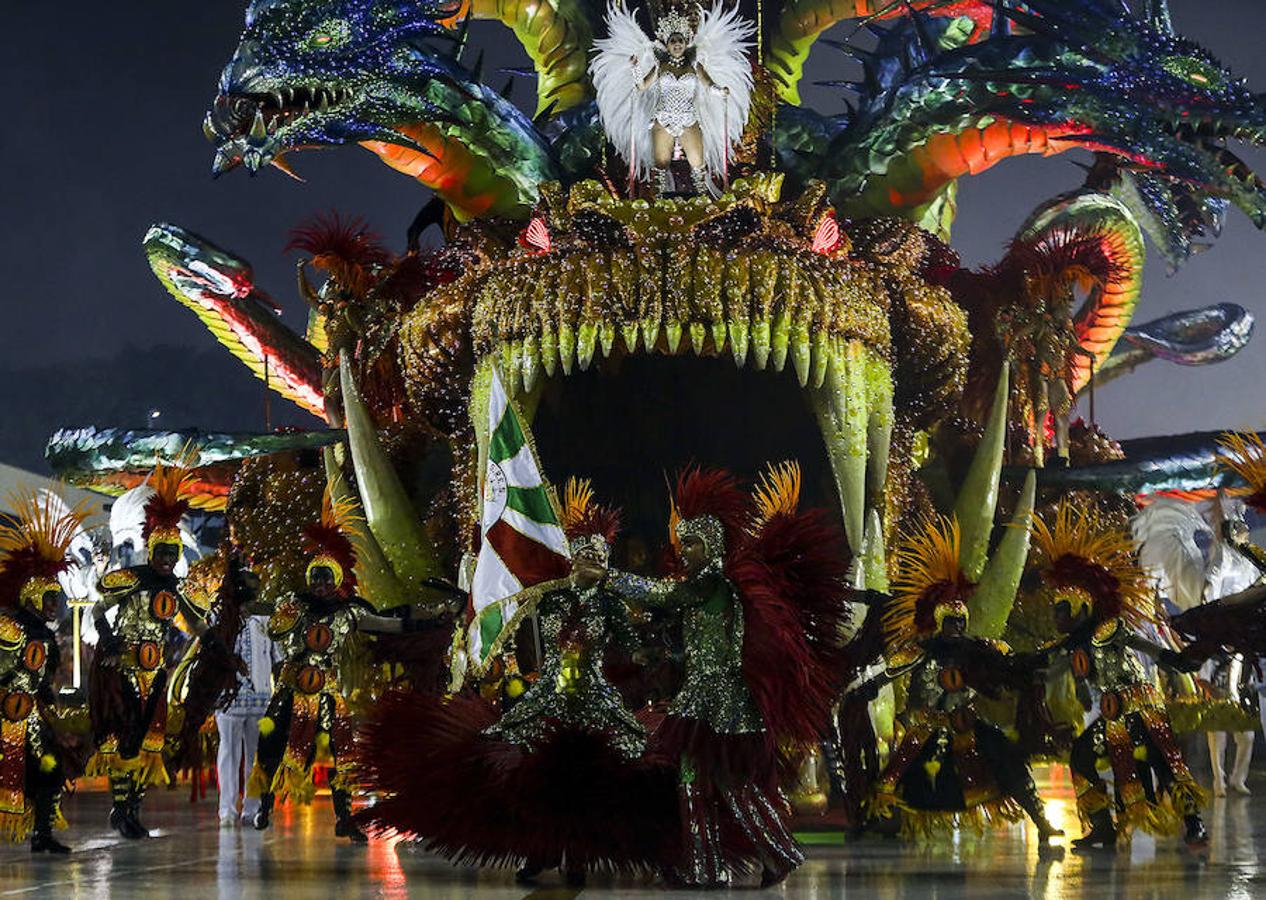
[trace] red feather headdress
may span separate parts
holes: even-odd
[[[364,221],[357,217],[345,218],[336,210],[327,215],[319,214],[292,231],[284,252],[298,250],[311,254],[313,265],[336,279],[341,287],[357,297],[364,297],[373,285],[376,270],[390,262],[390,253],[382,246],[380,236],[369,229]]]
[[[58,590],[58,577],[70,565],[66,554],[88,515],[82,506],[59,512],[53,503],[41,503],[37,493],[28,493],[12,498],[9,505],[17,519],[0,525],[0,606],[11,607],[38,602],[48,590]]]
[[[145,519],[142,536],[151,555],[156,547],[163,544],[182,546],[180,523],[191,507],[187,498],[189,484],[193,478],[191,470],[183,465],[168,466],[159,461],[147,481],[155,493],[144,506]]]
[[[968,617],[967,602],[976,588],[963,574],[959,563],[961,534],[957,519],[936,517],[928,520],[919,528],[905,536],[898,550],[897,573],[892,582],[893,596],[884,613],[885,642],[891,651],[913,640],[935,633],[946,616]]]
[[[710,558],[722,559],[735,553],[743,542],[751,515],[752,508],[748,497],[733,474],[725,470],[692,466],[683,471],[678,477],[670,520],[670,537],[675,547],[679,547],[681,538],[690,535],[701,537],[705,542]],[[719,540],[724,546],[716,546]]]
[[[323,567],[331,569],[340,593],[345,596],[354,592],[356,584],[354,568],[358,558],[351,538],[358,521],[355,502],[350,499],[333,499],[327,488],[323,498],[321,519],[304,529],[304,550],[312,556],[307,569],[309,574],[314,569]]]
[[[573,554],[585,546],[595,546],[599,543],[606,552],[614,545],[620,529],[621,519],[619,510],[595,504],[591,482],[587,479],[569,478],[565,486],[561,523]]]
[[[1034,519],[1032,528],[1040,575],[1050,603],[1069,602],[1074,613],[1089,603],[1094,622],[1101,622],[1120,617],[1133,626],[1157,619],[1156,601],[1149,579],[1137,563],[1133,540],[1127,531],[1106,526],[1093,509],[1077,509],[1066,500],[1060,500],[1051,526],[1040,517]]]

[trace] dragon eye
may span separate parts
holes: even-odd
[[[1198,87],[1211,90],[1218,90],[1224,86],[1225,80],[1223,73],[1216,67],[1202,60],[1187,56],[1177,56],[1166,59],[1162,65],[1166,72],[1171,75]]]
[[[352,36],[350,23],[344,19],[330,19],[321,23],[311,30],[303,42],[307,49],[317,51],[332,50],[340,48],[348,43]]]

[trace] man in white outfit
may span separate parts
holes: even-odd
[[[242,821],[251,822],[259,808],[259,798],[246,798],[244,788],[256,755],[259,720],[264,714],[272,691],[271,678],[274,665],[280,661],[280,653],[265,631],[269,617],[261,615],[246,615],[235,646],[236,653],[247,663],[248,675],[239,677],[239,690],[232,704],[226,709],[215,714],[219,738],[217,769],[219,788],[219,815],[221,827],[231,827]],[[242,804],[240,816],[238,810],[239,796]]]

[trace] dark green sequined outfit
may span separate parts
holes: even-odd
[[[532,748],[540,746],[549,732],[558,725],[609,734],[613,745],[629,760],[639,757],[645,746],[645,729],[625,707],[617,689],[606,678],[602,672],[604,652],[612,639],[629,648],[635,641],[625,608],[615,596],[599,588],[554,591],[542,598],[538,610],[544,654],[538,678],[517,703],[485,732],[493,737]]]

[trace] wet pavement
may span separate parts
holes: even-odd
[[[463,869],[395,841],[375,841],[365,847],[334,840],[328,798],[305,810],[280,809],[269,832],[218,826],[213,795],[192,805],[185,790],[152,795],[145,818],[156,836],[147,842],[125,842],[104,826],[109,801],[104,793],[82,792],[65,803],[72,828],[62,837],[77,849],[70,858],[31,857],[24,847],[0,848],[0,897],[73,898],[143,898],[147,900],[402,897],[567,900],[579,892],[546,877],[535,890],[517,886],[510,872]],[[1065,846],[1078,833],[1067,770],[1056,769],[1039,779],[1051,819],[1070,833],[1047,849],[1040,848],[1031,827],[1015,826],[978,837],[966,832],[933,844],[908,844],[876,837],[846,842],[837,832],[812,835],[806,864],[783,885],[768,891],[734,890],[749,896],[918,898],[1086,897],[1173,898],[1266,896],[1263,841],[1266,836],[1266,778],[1256,772],[1250,784],[1258,795],[1214,800],[1206,811],[1211,838],[1207,854],[1192,854],[1176,838],[1157,842],[1143,835],[1115,851],[1076,855]],[[594,876],[583,895],[660,898],[679,895],[652,882]]]

